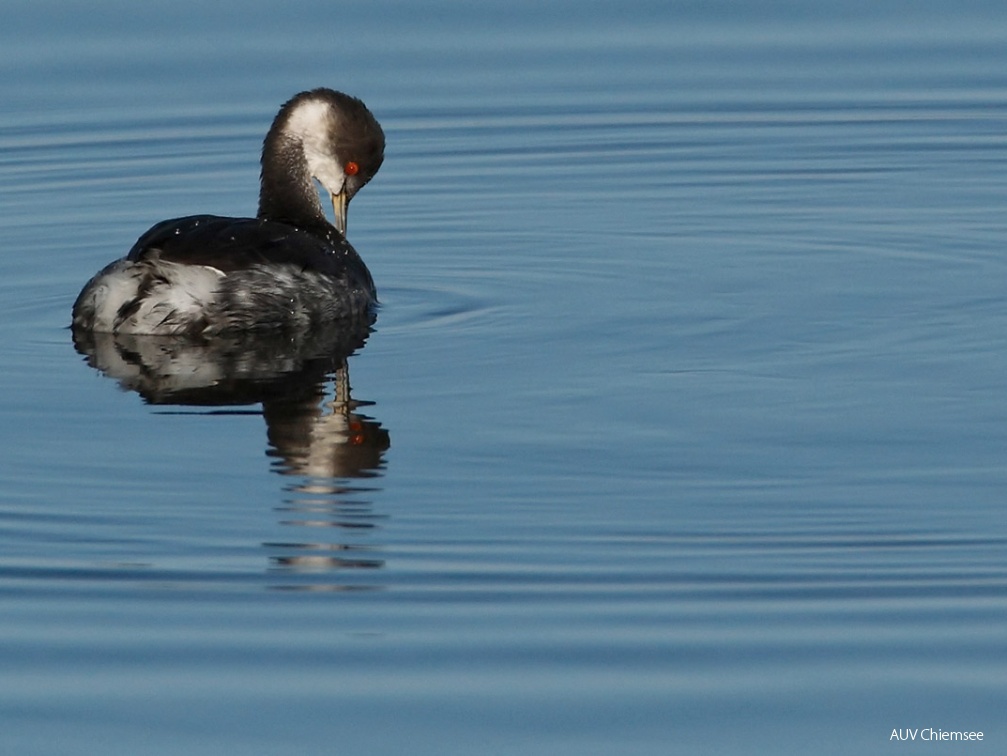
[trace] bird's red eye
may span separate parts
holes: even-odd
[[[359,166],[356,162],[350,161],[345,164],[344,169],[345,173],[350,176],[353,176],[359,173]]]

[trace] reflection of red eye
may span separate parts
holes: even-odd
[[[359,165],[355,162],[351,161],[345,164],[344,170],[346,174],[350,176],[356,175],[359,171]]]

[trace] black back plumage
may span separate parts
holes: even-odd
[[[367,291],[371,297],[376,296],[373,280],[364,262],[341,233],[330,225],[305,230],[288,224],[259,218],[237,218],[208,215],[200,215],[167,220],[155,225],[139,238],[127,255],[129,261],[161,260],[186,265],[209,266],[227,274],[257,266],[291,265],[305,272],[316,272],[344,282],[346,286]]]

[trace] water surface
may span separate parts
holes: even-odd
[[[983,744],[942,744],[942,750],[999,750],[1005,731],[1007,313],[1003,305],[1007,196],[1007,17],[998,5],[889,2],[832,9],[820,4],[408,4],[244,6],[240,14],[189,4],[126,6],[104,1],[85,9],[16,4],[0,32],[0,220],[6,247],[0,258],[0,440],[0,657],[5,749],[23,753],[282,753],[297,750],[380,753],[875,753],[890,750],[892,729],[983,730]],[[339,339],[291,348],[246,343],[187,353],[162,344],[74,346],[66,323],[78,288],[157,219],[191,213],[252,214],[261,139],[277,106],[294,92],[321,84],[361,95],[385,126],[389,149],[379,176],[353,201],[348,235],[372,269],[384,307],[363,349]]]

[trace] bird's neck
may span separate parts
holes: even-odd
[[[301,142],[281,133],[275,135],[272,131],[267,135],[263,151],[259,203],[257,217],[304,227],[329,225],[319,199],[318,191],[310,174]]]

